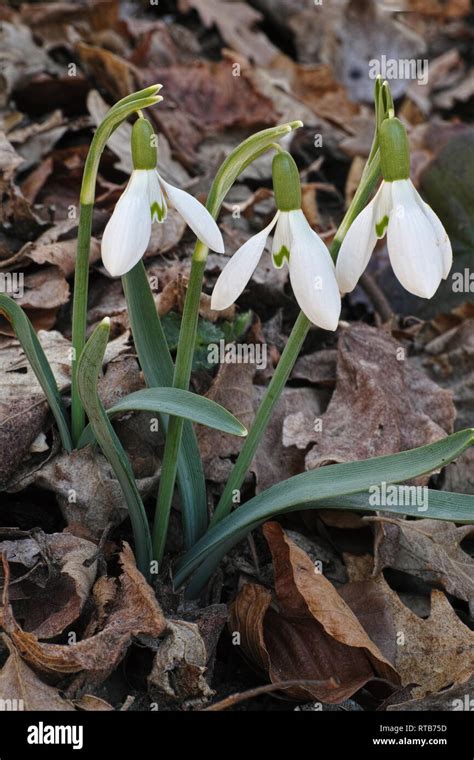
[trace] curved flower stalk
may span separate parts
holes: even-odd
[[[442,279],[446,279],[452,266],[452,251],[450,242],[444,227],[435,213],[422,199],[409,178],[409,150],[405,129],[399,119],[391,118],[383,122],[379,131],[381,157],[382,183],[374,198],[357,217],[346,234],[338,255],[336,266],[336,276],[342,294],[352,291],[366,267],[378,239],[387,234],[387,244],[390,261],[395,275],[408,292],[423,298],[432,298]]]
[[[218,278],[212,294],[211,307],[216,310],[222,310],[234,303],[246,286],[258,264],[271,231],[275,228],[272,249],[272,259],[275,267],[280,268],[287,262],[292,287],[300,308],[311,322],[325,329],[333,331],[337,328],[341,305],[334,264],[327,247],[310,226],[301,208],[301,193],[298,169],[289,152],[281,151],[274,156],[272,168],[273,182],[277,211],[271,222],[261,231],[243,244],[232,257]]]
[[[190,194],[169,184],[161,177],[156,168],[157,158],[157,150],[154,144],[156,137],[149,121],[140,117],[134,124],[132,132],[132,156],[134,169],[126,188],[115,207],[114,211],[105,229],[102,240],[102,259],[105,267],[112,276],[122,276],[131,270],[142,257],[149,243],[153,222],[163,223],[166,219],[168,203],[172,204],[199,239],[213,250],[221,253],[225,250],[222,236],[216,223],[205,207]]]
[[[74,284],[72,332],[73,355],[71,385],[71,425],[73,442],[77,444],[85,424],[85,413],[77,388],[77,364],[85,344],[86,332],[88,288],[89,259],[96,180],[100,158],[108,140],[115,129],[132,114],[159,103],[163,98],[158,94],[162,84],[155,84],[149,87],[125,97],[110,108],[94,135],[85,163],[81,188],[76,262]]]

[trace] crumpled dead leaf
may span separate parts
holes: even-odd
[[[359,618],[367,633],[400,674],[403,685],[416,684],[412,696],[418,699],[432,692],[438,692],[456,682],[466,680],[474,671],[474,633],[463,624],[442,592],[434,589],[431,596],[431,615],[424,620],[404,605],[397,593],[390,588],[382,575],[370,580],[348,584],[340,590],[341,595],[354,613]]]
[[[0,700],[5,700],[5,704],[12,704],[16,706],[10,709],[30,711],[75,711],[72,702],[62,697],[57,688],[43,683],[36,674],[24,661],[15,647],[7,636],[2,636],[3,640],[8,648],[9,654],[7,661],[0,671]]]
[[[429,519],[405,520],[388,517],[372,517],[367,519],[375,526],[375,539],[374,546],[375,558],[374,575],[381,573],[384,568],[389,567],[414,575],[429,583],[440,585],[449,593],[468,602],[472,608],[474,604],[474,560],[459,546],[463,540],[474,535],[474,525],[456,526],[455,523]]]
[[[43,72],[58,73],[61,69],[48,55],[46,50],[35,43],[31,30],[26,26],[16,23],[15,24],[2,20],[0,31],[0,107],[7,105],[10,94],[19,85],[24,83],[35,75]]]
[[[196,164],[196,149],[203,139],[217,131],[232,127],[244,128],[251,130],[275,124],[276,118],[271,101],[261,95],[244,76],[233,76],[232,62],[199,60],[193,65],[175,65],[159,68],[159,80],[169,94],[153,115],[161,130],[174,148],[180,161],[190,168]]]
[[[256,491],[261,492],[275,483],[303,471],[304,457],[297,447],[288,450],[282,442],[282,431],[284,419],[297,409],[302,409],[314,425],[314,420],[320,412],[319,400],[317,391],[307,388],[300,389],[286,388],[283,393],[275,409],[252,463],[251,468],[256,480]],[[256,366],[249,363],[221,364],[207,396],[232,412],[249,429],[253,421],[255,411],[261,400],[264,390],[261,386],[254,386],[253,381]],[[211,480],[217,483],[225,482],[232,467],[232,460],[240,451],[242,444],[236,437],[214,431],[198,426],[197,435],[206,475]]]
[[[69,286],[64,276],[59,268],[55,267],[45,267],[38,271],[24,276],[24,293],[16,299],[18,305],[27,311],[34,310],[41,310],[43,314],[52,311],[55,315],[57,310],[69,300]],[[33,313],[31,318],[34,319]]]
[[[251,467],[256,479],[256,492],[260,493],[275,484],[292,476],[304,471],[304,454],[297,442],[298,436],[290,441],[287,436],[288,430],[284,428],[287,419],[296,416],[303,420],[303,424],[313,429],[316,420],[321,413],[321,401],[317,390],[309,388],[285,388],[274,410],[270,421],[263,436]],[[256,390],[256,405],[260,402],[265,390],[260,385]]]
[[[227,2],[220,0],[180,0],[178,6],[181,12],[186,12],[193,9],[198,12],[204,26],[209,28],[215,25],[223,39],[232,49],[261,65],[265,66],[271,62],[280,51],[273,45],[263,32],[257,31],[253,28],[255,24],[263,19],[263,15],[245,2]]]
[[[253,400],[254,396],[253,379],[256,367],[251,364],[239,363],[237,364],[222,364],[206,396],[238,416],[239,420],[249,429],[254,417],[254,407]],[[230,457],[234,456],[239,453],[242,444],[236,437],[201,426],[196,426],[197,436],[206,476],[216,482],[223,482],[228,476],[231,466]]]
[[[429,712],[442,711],[457,711],[472,710],[473,703],[471,695],[474,693],[474,675],[438,693],[430,694],[420,699],[415,699],[394,704],[387,705],[387,711],[425,711]]]
[[[385,331],[357,322],[343,331],[339,340],[336,388],[322,420],[322,430],[313,437],[316,443],[306,456],[306,466],[308,470],[330,463],[359,460],[382,455],[395,453],[433,442],[452,432],[455,414],[451,393],[439,387],[423,373],[413,367],[405,358],[405,349]],[[429,481],[427,475],[422,482]]]
[[[424,343],[422,353],[414,357],[413,361],[425,371],[431,379],[443,388],[451,390],[456,411],[455,430],[471,427],[474,416],[474,319],[470,316]],[[470,449],[445,468],[442,489],[450,491],[474,494],[474,451]]]
[[[2,437],[2,446],[0,456],[0,483],[5,485],[20,463],[28,453],[32,444],[42,430],[48,416],[48,407],[42,390],[25,356],[19,349],[19,345],[16,340],[12,340],[0,347],[0,386],[1,392],[0,413],[0,429]],[[71,345],[59,332],[39,332],[38,337],[46,353],[60,390],[64,390],[69,384],[70,361],[68,354]]]
[[[21,479],[10,484],[8,488],[8,492],[15,492],[33,484],[37,487],[54,493],[57,502],[67,523],[77,523],[85,527],[95,536],[99,537],[107,526],[121,524],[128,514],[122,490],[108,462],[102,454],[90,445],[69,454],[62,452],[47,461],[43,465]],[[137,486],[143,499],[157,486],[159,469],[149,476],[137,479]]]
[[[86,671],[91,682],[100,683],[115,669],[135,637],[141,635],[157,638],[165,631],[166,622],[152,589],[136,567],[134,556],[128,544],[124,544],[120,557],[122,572],[118,580],[118,590],[111,604],[103,628],[92,636],[68,645],[53,644],[40,642],[34,634],[23,631],[13,616],[8,594],[9,578],[8,563],[4,559],[5,585],[3,595],[3,606],[0,620],[2,627],[25,661],[45,673],[57,673],[70,674]]]
[[[255,665],[268,672],[272,682],[305,678],[320,683],[313,686],[295,687],[284,691],[290,696],[301,699],[316,699],[330,703],[340,703],[376,678],[383,678],[394,684],[399,684],[398,674],[368,636],[355,616],[329,581],[317,571],[308,556],[289,539],[277,522],[265,523],[263,530],[271,550],[274,565],[276,598],[273,606],[271,593],[262,586],[247,583],[239,594],[231,610],[231,630],[240,632],[243,651]]]
[[[125,97],[136,89],[134,71],[134,67],[122,57],[105,48],[87,44],[81,41],[75,46],[84,67],[102,87],[112,95],[115,101]]]
[[[206,671],[207,657],[206,646],[200,634],[198,625],[182,620],[169,620],[167,624],[167,635],[160,644],[154,659],[152,671],[148,677],[148,687],[151,698],[156,702],[197,704],[206,702],[214,693],[208,684],[204,676]]]
[[[0,554],[4,555],[14,576],[10,583],[9,593],[16,619],[21,620],[23,629],[35,634],[38,638],[45,639],[53,638],[61,633],[79,617],[87,600],[96,576],[97,562],[88,562],[97,552],[96,544],[67,532],[51,534],[45,534],[38,530],[19,538],[8,538],[8,531],[0,530]],[[0,582],[3,577],[0,571]]]

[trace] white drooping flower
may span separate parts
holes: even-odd
[[[215,221],[205,207],[190,194],[166,182],[156,170],[156,147],[150,146],[150,139],[153,134],[151,126],[146,119],[138,119],[134,125],[132,133],[132,154],[135,167],[125,190],[119,199],[103,234],[101,250],[103,263],[108,272],[113,276],[122,276],[133,268],[144,255],[150,239],[152,222],[164,222],[167,215],[168,202],[174,207],[201,241],[216,252],[224,253],[224,245],[221,233]]]
[[[419,297],[432,298],[442,279],[446,279],[452,266],[452,250],[448,236],[441,222],[429,205],[425,203],[408,177],[409,155],[401,171],[402,177],[398,179],[396,172],[382,160],[382,174],[385,178],[374,198],[354,220],[343,240],[336,263],[336,277],[342,294],[352,291],[367,266],[377,240],[387,234],[387,245],[390,262],[396,277],[407,291]],[[399,134],[401,124],[396,118],[385,121],[386,131],[393,128]],[[381,148],[387,149],[386,143],[382,141]]]
[[[276,154],[272,168],[275,197],[278,210],[271,222],[266,227],[243,244],[231,258],[219,276],[212,293],[211,308],[217,310],[225,309],[235,302],[249,281],[260,260],[270,233],[275,228],[272,249],[272,256],[275,267],[280,268],[286,262],[288,266],[291,285],[300,308],[311,322],[320,327],[332,331],[337,328],[341,305],[340,296],[335,275],[335,267],[327,247],[311,228],[302,211],[298,170],[290,154],[283,151]]]

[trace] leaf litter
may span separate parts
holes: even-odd
[[[408,520],[334,512],[300,513],[266,525],[230,553],[201,599],[189,606],[164,578],[152,589],[134,566],[126,507],[110,466],[91,446],[68,455],[61,451],[45,399],[6,320],[0,321],[0,480],[3,491],[0,548],[3,557],[0,666],[0,698],[24,699],[25,709],[73,710],[148,709],[199,709],[257,685],[256,706],[271,711],[277,702],[268,689],[278,688],[290,708],[310,709],[314,701],[360,709],[387,709],[448,710],[471,689],[474,667],[472,635],[472,528],[429,519]],[[411,142],[415,182],[448,228],[456,253],[455,270],[463,275],[472,241],[472,174],[470,170],[472,73],[464,42],[472,31],[468,2],[407,2],[405,8],[376,8],[374,2],[336,2],[321,19],[306,3],[182,0],[168,16],[141,3],[95,2],[7,5],[0,8],[0,142],[1,194],[0,266],[4,276],[24,275],[17,303],[25,309],[45,350],[67,404],[70,384],[70,315],[77,234],[77,202],[87,146],[106,108],[118,97],[158,79],[165,85],[166,99],[152,115],[159,135],[159,161],[165,178],[205,198],[210,178],[230,148],[256,129],[300,117],[306,125],[285,147],[293,151],[304,180],[304,206],[315,228],[329,244],[371,145],[371,83],[364,73],[374,56],[429,58],[431,77],[427,88],[402,79],[394,84]],[[473,425],[471,290],[456,294],[448,281],[428,306],[405,297],[390,278],[386,248],[379,244],[369,268],[376,288],[356,290],[346,301],[336,337],[312,329],[243,486],[245,499],[304,469],[405,450]],[[194,364],[193,389],[227,406],[249,427],[297,316],[285,270],[273,270],[268,250],[237,306],[220,316],[210,309],[209,294],[227,257],[210,255],[200,310],[199,345]],[[106,406],[143,385],[121,288],[106,276],[100,262],[100,236],[130,171],[129,124],[123,124],[111,137],[100,166],[93,229],[88,331],[106,315],[112,316],[112,335],[99,390]],[[155,225],[144,260],[172,353],[181,318],[193,238],[172,209],[166,225]],[[229,254],[265,223],[272,208],[269,158],[264,155],[242,173],[219,216]],[[150,415],[133,413],[113,422],[131,460],[142,498],[151,506],[160,474],[163,438],[150,430]],[[238,439],[200,427],[198,433],[212,509],[241,447]],[[473,455],[470,451],[428,482],[431,487],[474,494]],[[214,364],[208,360],[209,345],[218,341],[266,347],[265,367],[249,362]],[[147,674],[133,694],[124,680],[119,698],[108,682],[147,651]],[[178,529],[169,543],[172,560],[182,545]],[[380,308],[384,297],[394,315],[389,323]],[[241,633],[241,647],[232,645],[233,633]]]

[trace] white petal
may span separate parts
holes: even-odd
[[[271,222],[259,233],[252,237],[238,249],[230,259],[221,273],[213,289],[211,300],[211,308],[217,310],[225,309],[235,302],[246,286],[257,266],[264,249],[269,233],[276,223],[280,212],[277,213]]]
[[[341,302],[332,259],[326,246],[309,225],[301,210],[289,211],[289,220],[291,235],[291,246],[289,264],[290,279],[294,293],[300,307],[310,321],[322,328],[329,330],[336,330],[340,314]]]
[[[338,254],[336,264],[336,276],[341,295],[350,292],[355,288],[360,277],[366,268],[377,240],[375,214],[378,193],[374,198],[355,219],[345,236]]]
[[[282,249],[283,247],[289,254],[291,246],[291,235],[289,223],[289,212],[280,212],[280,216],[276,225],[274,237],[273,236],[272,251],[273,263],[276,268],[282,268],[286,260],[285,256],[281,256],[281,262],[278,262],[276,258]]]
[[[190,194],[167,183],[158,174],[160,182],[172,204],[184,219],[199,239],[212,250],[220,253],[224,253],[224,242],[220,231],[215,221],[206,208],[196,199]]]
[[[119,200],[109,221],[104,231],[101,247],[102,258],[104,266],[112,276],[120,276],[131,270],[143,255],[149,243],[151,231],[151,217],[148,193],[148,172],[143,170],[134,170],[126,189]]]
[[[148,177],[148,191],[150,208],[152,220],[161,223],[165,221],[167,214],[167,204],[159,182],[158,173],[155,171],[150,171]]]
[[[439,248],[440,254],[442,261],[443,279],[446,279],[452,267],[453,255],[450,241],[445,229],[438,217],[428,204],[423,200],[413,185],[413,192],[418,205],[427,217],[433,228]]]
[[[438,288],[443,272],[443,264],[434,230],[428,218],[418,205],[414,193],[414,188],[408,180],[400,180],[392,183],[393,210],[391,211],[387,234],[387,243],[390,260],[395,274],[405,289],[409,292],[420,297],[431,298]]]

